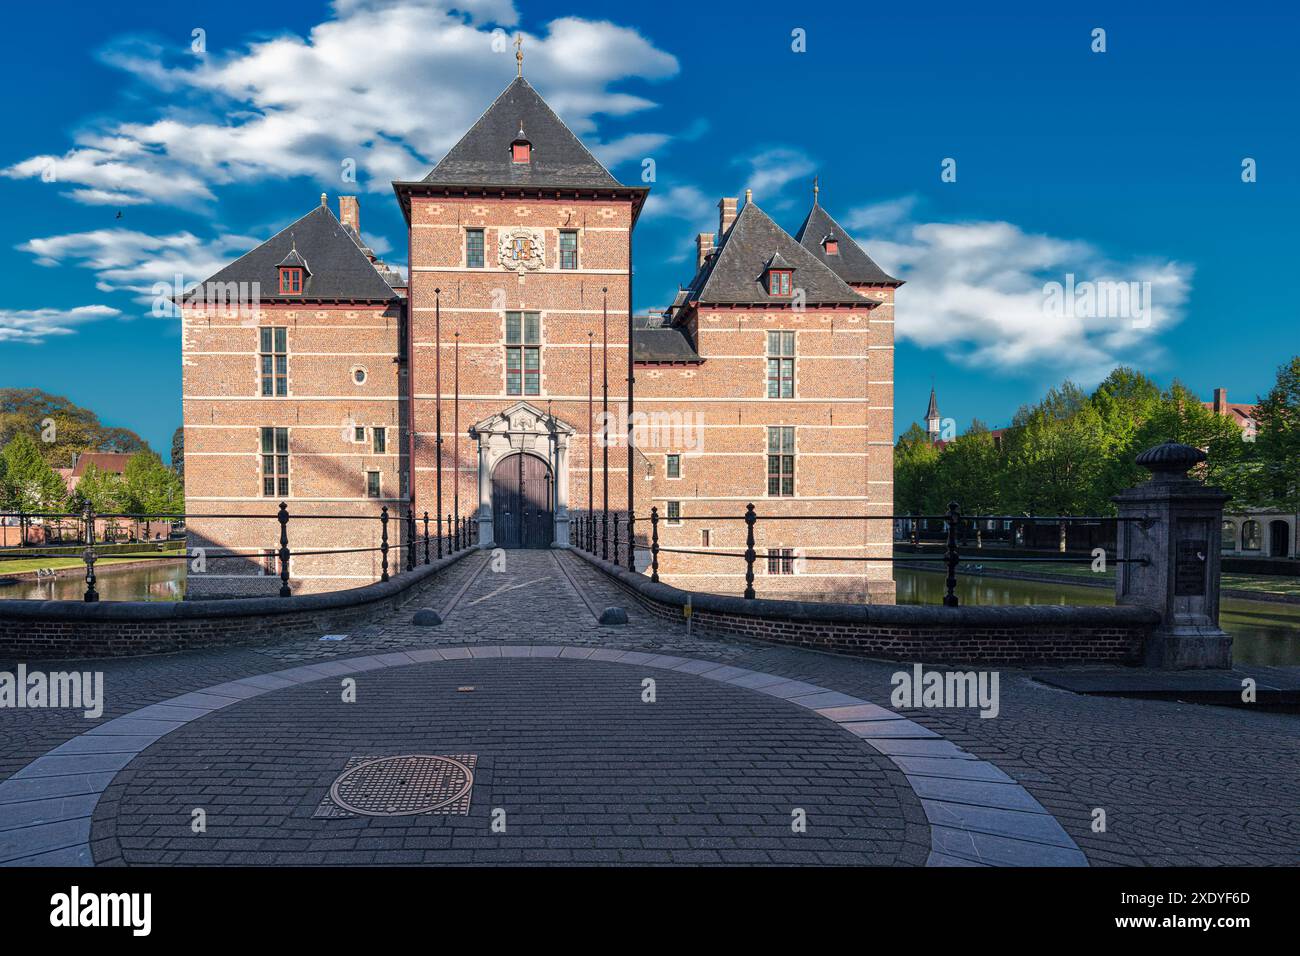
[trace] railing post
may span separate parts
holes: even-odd
[[[447,551],[449,555],[453,552],[451,530],[451,516],[449,512],[446,517],[447,525]]]
[[[407,539],[407,571],[413,571],[415,564],[415,546],[416,530],[413,512],[408,503],[407,509],[405,535]]]
[[[947,523],[947,543],[945,555],[945,561],[947,568],[946,590],[943,602],[945,606],[956,607],[960,604],[956,592],[956,576],[959,559],[957,530],[960,519],[960,510],[957,502],[953,501],[949,505],[946,519]]]
[[[657,506],[653,506],[650,511],[651,529],[651,582],[659,583],[658,564],[659,545],[658,532],[658,523],[659,519]]]
[[[754,506],[751,502],[747,507],[745,518],[747,529],[747,541],[745,555],[746,567],[744,599],[752,599],[756,596],[753,586],[754,579],[755,543],[754,529],[757,518]]]
[[[381,520],[381,543],[380,547],[381,559],[381,581],[389,581],[388,560],[389,543],[388,536],[388,524],[389,518],[387,505],[383,505],[381,509],[380,522]]]
[[[634,514],[630,509],[628,519],[627,532],[628,548],[627,567],[629,571],[635,572],[635,551]]]
[[[287,527],[289,519],[289,515],[286,503],[282,501],[279,507],[277,518],[280,526],[280,542],[279,553],[281,586],[279,590],[279,597],[288,597],[292,594],[289,585],[289,571],[290,551],[288,543]]]
[[[440,560],[443,556],[443,536],[442,519],[441,515],[436,515],[437,556]],[[435,502],[440,505],[441,501]]]
[[[424,551],[424,562],[427,566],[430,562],[429,522],[429,516],[427,510],[423,512]]]
[[[601,538],[602,536],[601,551],[601,556],[603,560],[608,560],[609,554],[609,516],[607,511],[602,513],[602,519],[601,523],[602,527]]]
[[[613,563],[617,566],[619,563],[619,525],[620,517],[618,511],[613,514]]]
[[[93,534],[88,537],[88,542],[83,553],[83,558],[86,568],[84,601],[88,603],[96,602],[100,599],[95,587],[96,581],[94,566],[96,559],[93,544]],[[91,505],[88,501],[85,506],[85,517],[89,528],[93,529],[94,513]],[[20,536],[24,538],[23,544],[25,544],[25,536],[20,523]]]

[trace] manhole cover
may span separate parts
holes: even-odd
[[[453,814],[468,814],[476,757],[472,755],[417,755],[353,758],[331,786],[328,797],[331,813],[316,813],[320,815],[404,816],[434,813]]]

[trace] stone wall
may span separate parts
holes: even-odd
[[[395,576],[389,581],[341,591],[290,597],[245,598],[195,602],[148,602],[0,601],[0,658],[40,659],[121,656],[168,652],[221,645],[254,644],[340,632],[397,608],[409,597],[412,588],[427,581],[474,550],[468,549]]]
[[[943,607],[834,604],[738,598],[682,591],[575,550],[579,555],[616,580],[642,607],[662,618],[681,622],[688,599],[692,607],[692,626],[705,632],[737,634],[765,641],[876,658],[943,663],[1024,664],[1140,663],[1147,637],[1159,623],[1159,614],[1145,608],[1092,606]]]

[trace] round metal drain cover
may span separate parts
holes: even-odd
[[[464,763],[451,757],[426,755],[403,755],[378,758],[360,763],[341,774],[331,786],[330,797],[339,807],[357,814],[373,816],[398,816],[428,813],[451,804],[468,794],[473,784],[473,771]]]

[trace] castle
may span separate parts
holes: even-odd
[[[206,569],[188,577],[191,598],[277,593],[275,510],[283,500],[293,516],[291,582],[294,594],[353,587],[378,579],[380,552],[304,554],[380,544],[379,511],[430,513],[433,531],[466,516],[478,518],[478,544],[504,548],[567,546],[588,511],[636,515],[637,570],[646,570],[651,508],[657,508],[661,579],[687,589],[738,594],[744,589],[745,509],[752,501],[757,512],[755,589],[760,596],[893,602],[890,521],[848,520],[892,511],[893,301],[901,282],[885,273],[819,204],[818,193],[797,232],[784,231],[750,196],[720,200],[717,232],[698,235],[695,274],[664,311],[633,315],[633,233],[650,187],[618,183],[523,77],[521,72],[423,180],[392,183],[408,226],[409,272],[405,281],[364,246],[356,197],[339,196],[337,215],[322,194],[320,205],[214,275],[181,300],[187,509],[220,516],[189,521],[190,546],[205,549]],[[212,298],[212,289],[261,289],[255,309]],[[407,526],[394,520],[389,541],[401,545]]]

